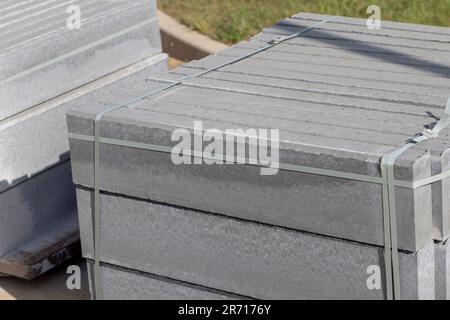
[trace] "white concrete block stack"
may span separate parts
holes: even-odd
[[[169,73],[151,77],[127,97],[132,103],[120,109],[115,96],[107,101],[86,104],[68,114],[72,164],[78,199],[83,254],[91,263],[97,257],[102,266],[90,275],[98,276],[100,287],[95,288],[105,298],[241,298],[274,299],[387,299],[392,282],[387,281],[386,264],[396,259],[386,255],[385,246],[392,232],[393,251],[398,253],[398,278],[395,266],[391,269],[400,286],[394,296],[406,299],[444,299],[449,297],[450,269],[448,249],[450,191],[447,178],[450,128],[444,128],[437,137],[429,130],[446,123],[444,111],[450,91],[450,29],[435,27],[384,22],[381,30],[368,30],[365,20],[339,17],[322,24],[329,16],[300,14],[283,21],[253,38],[213,56],[189,63]],[[205,131],[196,130],[195,121],[202,121],[203,130],[215,128],[220,135],[230,129],[279,129],[279,139],[270,140],[272,157],[278,153],[280,168],[275,175],[261,175],[261,165],[205,163],[205,152],[213,139],[205,139]],[[415,143],[395,160],[392,182],[385,174],[382,160],[414,138],[429,137],[429,141]],[[172,134],[182,128],[192,140],[183,151],[195,148],[180,165],[171,151],[181,142]],[[243,156],[248,162],[251,157],[251,136],[247,140],[233,143],[231,150],[243,145],[247,149]],[[210,156],[220,162],[227,147],[219,140]],[[300,31],[304,32],[255,55],[251,53],[283,38]],[[95,129],[99,132],[98,154],[94,153]],[[220,69],[195,77],[185,78],[221,65]],[[249,56],[226,66],[222,65],[244,55]],[[96,183],[101,191],[97,199],[94,192]],[[193,156],[202,164],[189,164]],[[94,230],[100,241],[94,246]],[[97,115],[111,109],[98,121]],[[441,172],[444,179],[432,180]],[[95,216],[101,223],[94,228]],[[240,159],[232,154],[234,163]]]
[[[152,0],[73,0],[69,1],[43,0],[1,0],[0,5],[0,272],[25,278],[33,278],[76,253],[79,235],[76,209],[75,190],[72,182],[65,114],[68,109],[79,107],[108,93],[113,85],[116,92],[140,78],[144,78],[159,70],[166,70],[166,56],[162,54],[157,16],[156,1]]]

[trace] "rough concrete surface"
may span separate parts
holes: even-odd
[[[0,227],[2,231],[0,235],[0,257],[17,246],[36,235],[36,229],[41,229],[55,219],[75,212],[75,195],[68,156],[69,151],[65,113],[68,109],[77,107],[91,101],[99,101],[106,98],[110,102],[114,101],[119,102],[118,95],[124,99],[128,99],[125,88],[132,88],[130,92],[145,85],[145,77],[153,72],[159,72],[167,69],[167,57],[164,53],[147,59],[112,74],[108,77],[94,82],[80,88],[63,97],[57,98],[47,103],[37,106],[31,113],[0,122],[0,136],[3,141],[0,152],[6,154],[0,158],[1,167],[0,172],[0,201],[4,203],[0,209]],[[50,169],[56,166],[59,169]]]
[[[378,176],[381,157],[400,147],[409,139],[427,128],[433,127],[445,107],[450,86],[448,78],[450,68],[444,64],[450,57],[450,45],[440,31],[421,31],[409,25],[396,25],[376,34],[369,33],[353,20],[341,19],[330,26],[325,24],[281,45],[201,77],[187,80],[178,88],[134,103],[126,109],[114,111],[105,116],[101,126],[102,137],[173,146],[169,136],[176,127],[192,128],[195,120],[203,120],[205,128],[271,128],[280,130],[280,161],[286,163]],[[306,231],[378,245],[383,244],[381,189],[379,185],[282,171],[273,177],[260,177],[256,168],[236,166],[174,166],[168,156],[148,151],[102,145],[101,183],[104,190]],[[440,197],[437,185],[413,190],[402,188],[396,189],[400,248],[413,252],[423,247],[433,238],[440,240],[445,237],[448,212],[431,201]],[[202,60],[189,63],[166,75],[153,76],[148,82],[155,88],[160,88],[184,77],[212,67],[263,46],[277,35],[290,33],[312,25],[315,21],[311,15],[299,15],[265,31],[253,39]],[[416,146],[396,162],[395,177],[400,180],[417,181],[441,170],[436,169],[427,153],[429,144]],[[92,188],[92,144],[71,139],[75,183]],[[89,105],[69,114],[69,131],[92,136],[94,115],[109,106]],[[443,143],[433,150],[433,154],[443,154],[449,146]],[[439,61],[435,58],[437,51],[442,57]],[[329,77],[327,62],[333,71]]]
[[[124,1],[92,1],[80,0],[68,2],[59,2],[39,0],[31,4],[27,1],[5,5],[2,9],[0,32],[0,120],[4,119],[110,73],[161,51],[160,35],[156,13],[156,2],[152,0]],[[72,30],[66,26],[70,15],[66,11],[70,5],[79,6],[82,20],[81,28]]]
[[[441,300],[450,300],[450,249],[449,245],[448,240],[444,242],[435,243],[435,259],[436,263],[435,267],[436,281],[436,299]]]
[[[71,109],[97,101],[115,102],[120,103],[120,99],[129,99],[129,94],[138,87],[145,86],[145,78],[149,75],[167,70],[167,56],[163,54],[157,54],[112,73],[107,76],[80,87],[68,93],[41,104],[37,105],[27,112],[5,120],[0,120],[0,192],[15,185],[50,166],[69,159],[69,148],[67,135],[66,112]]]
[[[244,298],[235,295],[175,280],[153,275],[115,266],[103,264],[101,267],[101,281],[102,299],[107,300],[235,300]],[[92,261],[87,259],[87,266],[91,296],[94,296],[94,291],[95,285],[93,279],[94,270]]]
[[[384,280],[381,280],[381,290],[369,290],[366,283],[369,276],[367,268],[373,265],[380,267],[380,279],[384,279],[383,248],[310,234],[204,213],[113,195],[101,195],[102,214],[101,219],[101,247],[100,256],[102,261],[124,267],[259,299],[384,299]],[[400,253],[400,264],[402,296],[406,299],[433,299],[435,295],[434,263],[434,248],[431,243],[418,253]],[[77,189],[83,256],[93,259],[92,234],[92,208],[93,198],[91,192]]]
[[[57,166],[47,170],[27,180],[12,188],[0,193],[0,257],[8,253],[14,249],[26,243],[30,240],[46,232],[49,225],[56,224],[70,215],[74,221],[76,218],[76,203],[75,192],[72,181],[69,160]]]
[[[450,54],[449,29],[388,22],[381,31],[369,31],[364,20],[340,17],[277,46],[204,75],[183,80],[177,87],[144,98],[137,90],[128,94],[130,104],[105,115],[100,125],[100,189],[104,192],[101,197],[101,259],[104,263],[129,269],[125,286],[132,282],[130,274],[143,273],[164,277],[253,298],[298,299],[385,299],[384,279],[381,290],[369,290],[366,283],[368,266],[377,265],[384,274],[384,243],[382,190],[379,184],[283,170],[272,176],[261,176],[259,167],[246,165],[175,165],[168,153],[125,146],[127,142],[157,145],[169,150],[178,142],[170,141],[173,131],[180,128],[187,129],[195,140],[194,121],[203,121],[203,129],[215,128],[221,133],[228,129],[266,128],[279,130],[279,147],[272,147],[272,154],[279,151],[280,163],[339,171],[380,178],[380,160],[426,129],[431,129],[443,115],[450,87]],[[448,296],[447,251],[445,241],[449,234],[448,183],[448,179],[415,189],[395,187],[402,297],[408,299],[442,299]],[[98,113],[114,106],[112,102],[87,104],[67,114],[74,181],[77,185],[83,255],[92,260],[92,189],[94,185],[93,120]],[[324,15],[300,14],[282,21],[253,38],[202,60],[190,62],[168,73],[148,76],[145,89],[148,93],[262,48],[275,38],[303,30],[324,19]],[[437,138],[412,148],[400,156],[394,167],[395,180],[413,183],[448,170],[449,128]],[[110,292],[120,287],[109,278]],[[124,145],[104,143],[109,139],[120,140]],[[249,147],[249,141],[241,141],[232,145]]]
[[[67,110],[91,103],[120,103],[121,99],[128,99],[146,89],[146,78],[152,74],[167,70],[167,55],[162,54],[156,4],[154,0],[119,1],[99,0],[82,0],[60,1],[51,0],[15,1],[0,2],[0,260],[2,273],[30,279],[39,275],[79,253],[75,190],[72,180],[65,114]],[[75,26],[79,14],[81,25]]]

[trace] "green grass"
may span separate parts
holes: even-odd
[[[366,9],[372,3],[380,6],[383,20],[387,20],[444,26],[450,26],[450,0],[371,0],[367,1],[355,0],[158,0],[160,9],[175,18],[182,23],[217,40],[227,43],[234,43],[247,38],[259,32],[262,28],[272,25],[279,20],[301,11],[337,15],[367,18]]]

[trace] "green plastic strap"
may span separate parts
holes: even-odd
[[[112,111],[126,107],[138,101],[165,91],[182,84],[186,80],[202,76],[226,66],[230,65],[267,50],[283,42],[299,36],[311,30],[336,18],[338,18],[334,16],[314,24],[309,27],[291,35],[283,37],[278,37],[266,46],[247,54],[207,70],[183,78],[171,84],[132,100],[125,104],[113,107],[96,114],[94,121],[94,205],[94,219],[95,223],[94,232],[94,267],[95,299],[101,299],[102,297],[100,275],[100,234],[101,230],[100,225],[101,221],[100,217],[101,213],[100,192],[100,126],[103,116]]]

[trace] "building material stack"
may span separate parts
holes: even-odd
[[[90,103],[68,113],[68,121],[73,174],[77,192],[83,254],[91,266],[91,284],[98,298],[172,298],[341,299],[380,299],[393,298],[412,299],[444,299],[449,297],[449,198],[449,139],[450,129],[445,128],[436,136],[436,123],[446,124],[445,109],[450,90],[450,29],[385,22],[381,30],[368,30],[365,20],[339,17],[329,21],[327,16],[303,13],[283,21],[253,38],[213,56],[189,63],[167,74],[148,78],[145,91],[136,92],[129,100],[144,96],[119,109],[115,103]],[[279,129],[279,140],[270,135],[258,141],[258,150],[269,144],[271,165],[279,158],[279,172],[262,175],[265,163],[250,163],[256,133],[260,138],[264,129]],[[393,181],[387,180],[384,170],[387,157],[409,142],[411,147],[395,160]],[[240,128],[252,132],[244,142],[236,132],[230,149],[220,139],[227,130]],[[184,163],[179,164],[181,132],[187,132],[192,141],[184,151]],[[232,165],[219,162],[243,145],[247,148],[243,156],[234,158]],[[211,153],[210,142],[220,141]],[[92,268],[95,257],[101,268]],[[94,191],[97,184],[100,191],[98,199]],[[199,131],[197,121],[201,121],[203,131]],[[392,246],[392,256],[384,249]],[[301,32],[294,38],[282,37]],[[398,252],[398,270],[394,262]]]
[[[7,1],[0,1],[0,273],[30,279],[35,277],[79,252],[79,233],[76,209],[76,197],[71,175],[66,120],[66,110],[83,105],[92,100],[97,101],[112,90],[118,92],[125,86],[140,82],[157,70],[166,70],[166,55],[162,55],[155,0],[98,1],[94,0],[54,1],[35,0],[31,1]]]

